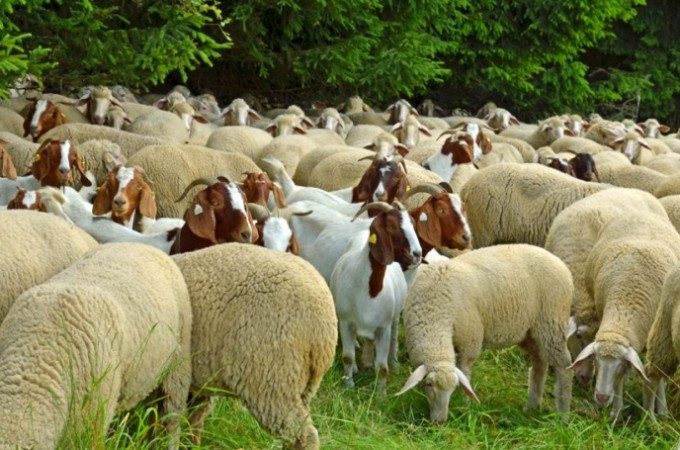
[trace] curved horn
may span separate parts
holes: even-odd
[[[260,221],[270,217],[270,211],[265,207],[259,204],[249,202],[248,207],[254,220]]]
[[[220,182],[229,183],[230,183],[230,181],[226,176],[220,175],[215,178]]]
[[[217,177],[202,177],[193,181],[187,186],[182,194],[179,198],[175,200],[176,203],[184,199],[188,192],[194,187],[198,185],[205,185],[210,186],[219,181]]]
[[[436,139],[437,140],[438,140],[443,136],[449,134],[449,135],[459,130],[453,128],[449,128],[441,133]]]
[[[434,183],[428,182],[429,183],[424,183],[416,186],[410,189],[406,194],[406,198],[408,198],[415,194],[419,193],[423,193],[428,194],[433,197],[444,192],[447,192],[445,188],[439,185]]]
[[[377,209],[383,212],[388,212],[395,208],[386,202],[372,202],[362,206],[352,219],[353,221],[360,215],[364,212],[370,209]]]
[[[357,160],[357,161],[370,160],[375,160],[376,158],[376,156],[374,155],[368,155],[370,156],[365,156]]]
[[[451,194],[453,193],[453,189],[451,185],[447,182],[445,181],[443,181],[437,184],[442,187],[447,192]]]
[[[313,210],[301,211],[297,211],[293,209],[294,205],[282,209],[278,207],[275,211],[277,216],[283,218],[287,221],[291,221],[290,220],[292,216],[306,216],[313,213]]]

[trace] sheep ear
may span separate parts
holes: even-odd
[[[266,127],[265,130],[267,132],[274,136],[277,127],[275,123],[272,123]]]
[[[659,131],[662,133],[667,133],[671,130],[669,126],[663,124],[659,126]]]
[[[625,355],[625,359],[630,362],[632,366],[636,369],[643,379],[648,382],[650,381],[647,376],[643,365],[637,352],[631,346],[627,346],[627,350]]]
[[[424,364],[417,367],[409,377],[399,392],[396,393],[395,396],[401,395],[416,386],[419,382],[423,380],[428,373],[427,367]]]
[[[589,358],[594,355],[595,350],[596,342],[592,342],[586,346],[579,354],[576,359],[567,369],[576,369],[582,364]]]
[[[214,211],[209,202],[209,192],[205,190],[198,193],[186,211],[184,219],[191,232],[197,236],[213,243],[217,245],[217,240],[215,232],[216,222]]]
[[[296,127],[293,127],[293,134],[307,135],[307,131],[303,128],[298,126],[294,126]]]
[[[157,212],[157,206],[154,193],[146,182],[143,182],[142,187],[140,198],[139,210],[142,215],[148,217],[152,218],[156,218]]]
[[[430,131],[427,127],[423,125],[419,125],[418,127],[419,131],[429,137],[432,137],[432,135]]]
[[[200,123],[205,124],[209,122],[206,118],[199,114],[195,114],[192,116],[194,120]]]
[[[652,149],[650,145],[643,139],[639,139],[639,145],[643,147],[650,150]]]
[[[415,220],[415,226],[417,234],[426,242],[436,248],[442,247],[441,236],[441,228],[439,220],[430,201],[427,201],[423,206],[420,214]]]
[[[472,388],[470,381],[466,375],[459,368],[454,366],[454,372],[458,379],[459,383],[463,390],[466,395],[470,398],[474,400],[478,403],[481,403],[479,399],[476,394]]]
[[[394,132],[399,130],[403,128],[403,124],[400,122],[395,124],[394,124],[390,130],[391,133],[395,133]]]
[[[250,120],[256,121],[261,120],[261,116],[254,110],[253,109],[249,109],[247,115],[252,119]]]
[[[406,157],[407,155],[410,151],[410,149],[404,145],[400,143],[398,143],[393,146],[394,150],[403,157]]]

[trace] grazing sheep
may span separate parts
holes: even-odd
[[[472,366],[483,348],[503,348],[518,344],[528,353],[531,359],[528,407],[533,408],[540,406],[548,367],[553,365],[556,376],[555,388],[556,410],[560,413],[569,412],[571,396],[571,375],[567,368],[571,362],[566,340],[567,327],[572,289],[571,276],[567,267],[556,257],[541,248],[522,244],[512,244],[474,250],[447,261],[434,263],[422,268],[409,293],[403,313],[407,346],[410,360],[415,369],[398,394],[402,394],[423,380],[430,408],[430,419],[440,424],[447,419],[449,398],[459,383],[468,395],[477,400],[470,383]]]
[[[179,423],[185,407],[191,381],[190,350],[192,312],[186,285],[180,271],[168,256],[148,246],[136,244],[110,244],[96,248],[47,281],[26,291],[16,299],[0,327],[0,447],[54,449],[62,440],[74,447],[78,435],[88,429],[96,436],[104,436],[114,414],[132,409],[159,386],[163,396],[161,409],[175,449],[179,443]]]
[[[576,201],[610,186],[602,184],[585,182],[538,164],[499,164],[481,170],[467,181],[460,193],[473,237],[473,247],[477,248],[504,243],[525,243],[542,246],[551,224],[559,212]]]
[[[251,127],[226,126],[219,128],[212,132],[207,141],[206,146],[217,150],[240,153],[255,161],[259,160],[261,150],[273,140],[272,136],[263,130]]]
[[[594,301],[586,289],[585,279],[586,275],[585,268],[587,258],[596,242],[603,227],[612,220],[618,217],[639,214],[655,215],[664,218],[669,218],[662,204],[650,194],[635,189],[619,188],[611,188],[593,194],[568,206],[555,217],[545,240],[545,249],[559,257],[571,271],[574,286],[571,310],[574,320],[574,327],[570,336],[570,349],[574,358],[579,354],[583,347],[591,342],[599,324]],[[588,383],[592,375],[591,367],[584,367],[576,373],[577,380],[584,384]]]
[[[193,313],[192,355],[193,377],[192,390],[197,399],[221,392],[232,392],[240,399],[263,428],[298,449],[318,449],[320,445],[318,434],[311,421],[310,402],[333,361],[338,336],[336,315],[332,295],[321,277],[311,265],[296,256],[251,245],[234,243],[215,246],[194,252],[173,256],[183,275],[189,289]],[[195,425],[195,441],[202,427],[202,410],[190,422]],[[272,331],[276,329],[276,339],[265,339]]]
[[[623,381],[630,366],[636,369],[643,378],[647,378],[639,356],[644,349],[660,301],[663,282],[667,274],[677,263],[680,256],[680,236],[667,219],[649,214],[636,214],[616,217],[608,222],[601,230],[585,264],[585,285],[594,302],[596,314],[601,322],[594,341],[586,346],[574,361],[572,368],[578,369],[582,364],[594,361],[597,373],[594,396],[595,403],[602,407],[611,405],[609,419],[616,421],[623,404]]]
[[[198,146],[173,144],[147,146],[128,159],[128,166],[138,166],[142,168],[147,176],[153,183],[157,207],[157,217],[169,217],[182,218],[187,208],[199,189],[195,187],[182,202],[175,202],[191,182],[200,177],[213,177],[221,175],[234,180],[239,179],[244,172],[262,172],[252,160],[241,154],[220,151]]]
[[[649,380],[643,395],[643,406],[651,414],[657,413],[661,416],[666,416],[668,412],[665,400],[665,379],[672,377],[676,371],[680,357],[680,266],[677,265],[668,272],[663,284],[660,303],[647,339],[647,362],[645,366],[645,371]]]
[[[74,261],[88,251],[98,246],[97,242],[80,229],[57,217],[41,214],[35,211],[14,211],[0,211],[0,246],[3,250],[0,256],[0,278],[4,280],[3,288],[0,292],[0,323],[4,319],[10,306],[21,293],[31,287],[40,284],[70,265]]]

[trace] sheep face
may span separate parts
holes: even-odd
[[[379,158],[373,162],[366,171],[357,185],[353,188],[352,195],[352,203],[362,202],[383,201],[390,203],[395,200],[402,200],[406,193],[408,185],[408,181],[405,173],[400,165],[392,158]]]
[[[104,125],[110,106],[115,105],[122,108],[122,106],[109,89],[103,86],[94,86],[77,101],[75,105],[77,107],[87,106],[87,108],[85,113],[91,123],[99,125]]]
[[[233,100],[231,104],[226,107],[222,112],[222,116],[224,119],[224,125],[239,126],[247,126],[253,121],[261,120],[261,116],[254,110],[241,98],[238,98]]]
[[[441,150],[428,159],[423,163],[423,167],[439,175],[442,179],[447,181],[452,178],[460,164],[471,163],[474,159],[474,143],[473,139],[469,134],[462,132],[457,132],[446,140],[442,146]]]
[[[345,129],[345,124],[336,108],[326,108],[319,117],[317,122],[317,126],[340,134]]]
[[[31,172],[36,179],[40,180],[42,186],[48,186],[61,187],[67,184],[71,175],[72,167],[78,171],[81,178],[81,183],[85,186],[91,186],[91,182],[86,176],[84,172],[84,166],[81,158],[75,147],[71,145],[70,141],[51,140],[45,142],[37,151],[31,168]]]
[[[114,222],[131,227],[132,223],[132,216],[137,212],[146,217],[156,218],[156,205],[154,193],[144,179],[141,171],[137,168],[129,168],[119,165],[114,168],[107,176],[105,180],[99,188],[93,204],[93,214],[102,215],[111,212],[111,217]]]
[[[545,120],[539,124],[538,132],[542,135],[547,144],[549,144],[558,139],[566,135],[570,136],[574,136],[574,134],[566,125],[563,119],[558,117],[554,117]]]
[[[518,119],[514,116],[507,110],[502,108],[497,108],[487,114],[484,118],[489,126],[498,133],[508,128],[512,125],[519,125],[520,123]]]
[[[286,206],[284,193],[279,186],[272,182],[272,181],[265,172],[260,173],[248,173],[240,186],[244,193],[248,203],[254,203],[266,206],[271,192],[274,196],[275,202],[280,209]]]
[[[25,116],[23,124],[24,132],[24,137],[31,136],[36,141],[46,132],[59,125],[67,123],[67,117],[58,109],[54,103],[49,100],[40,99],[31,104]]]
[[[407,148],[411,149],[417,145],[420,140],[420,132],[429,137],[433,136],[432,135],[428,128],[419,123],[417,119],[413,116],[407,116],[404,120],[395,124],[390,130],[398,139],[400,143],[404,144]]]
[[[616,149],[618,148],[631,162],[638,158],[643,147],[644,148],[651,150],[650,145],[636,132],[628,132],[622,137],[617,138],[611,142],[611,146]]]
[[[417,110],[407,101],[402,98],[388,107],[385,112],[390,114],[388,123],[396,123],[403,122],[408,116],[413,115],[418,116],[419,114]]]

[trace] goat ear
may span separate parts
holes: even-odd
[[[154,193],[146,182],[143,182],[140,196],[139,211],[143,216],[152,218],[156,218],[157,212],[157,206]]]
[[[477,136],[477,143],[480,147],[482,151],[483,154],[488,154],[492,149],[492,143],[490,139],[483,133],[482,134],[481,130]]]
[[[417,234],[426,242],[436,248],[442,247],[441,234],[441,228],[439,220],[433,207],[431,201],[427,201],[422,205],[420,215],[415,218],[415,226]]]
[[[291,236],[288,251],[293,254],[299,257],[300,253],[299,243],[294,233]]]
[[[281,188],[275,183],[271,181],[272,190],[275,200],[276,203],[279,208],[283,208],[286,207],[285,195]]]
[[[48,175],[50,167],[50,158],[46,157],[46,152],[43,150],[47,147],[43,147],[43,148],[37,151],[34,158],[31,168],[31,174],[37,179],[41,181]]]
[[[369,252],[379,264],[386,266],[394,262],[392,242],[389,235],[385,229],[385,221],[383,216],[377,216],[372,222],[370,226],[369,245]]]
[[[255,222],[251,214],[246,201],[246,207],[245,205],[247,219],[250,223],[252,231],[251,239],[250,243],[255,243],[259,240],[260,234],[257,227],[256,228]],[[245,201],[245,197],[244,195],[244,199]]]
[[[108,178],[98,189],[93,203],[92,212],[95,215],[102,215],[108,213],[111,209],[111,203],[112,199],[110,193]]]
[[[92,184],[90,180],[85,173],[85,167],[81,157],[76,151],[75,156],[73,163],[74,168],[75,167],[78,172],[80,176],[81,184],[84,186],[91,186]]]
[[[0,153],[2,157],[0,164],[1,164],[1,174],[2,176],[12,180],[16,180],[17,176],[16,169],[12,161],[10,154],[4,149],[0,149]]]
[[[184,219],[191,232],[201,238],[208,240],[214,244],[218,244],[215,232],[216,224],[216,220],[214,211],[209,202],[209,192],[205,190],[198,193],[186,211]]]

